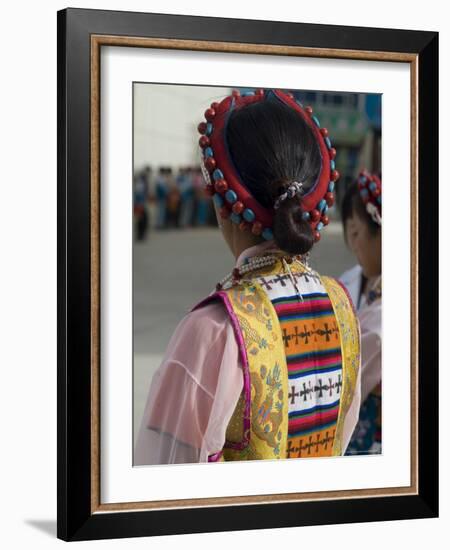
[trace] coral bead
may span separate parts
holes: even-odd
[[[336,170],[332,170],[331,173],[330,177],[331,181],[336,181],[339,177],[340,175],[338,171]]]
[[[212,185],[207,185],[204,187],[205,193],[206,195],[211,197],[214,196],[216,191]]]
[[[209,108],[205,111],[204,115],[206,119],[206,120],[210,121],[214,118],[215,114],[216,114],[214,109],[210,108]]]
[[[232,96],[236,98],[236,97],[240,97],[240,93],[239,90],[233,90],[232,92]]]
[[[227,182],[223,179],[218,179],[220,180],[216,180],[214,185],[215,189],[218,193],[223,193],[227,191],[228,187]]]
[[[264,89],[259,89],[255,91],[255,95],[259,97],[265,96],[264,95]]]
[[[328,192],[325,195],[325,199],[328,206],[330,207],[334,204],[335,196],[334,198],[334,193]]]
[[[211,172],[215,169],[216,165],[216,162],[214,158],[212,157],[208,157],[204,162],[204,164],[206,168],[209,172]]]
[[[322,214],[321,221],[323,224],[325,226],[329,224],[329,217],[327,215],[323,215]]]
[[[198,131],[200,134],[204,134],[206,131],[206,122],[200,122],[197,127]]]
[[[241,221],[239,225],[239,229],[243,231],[246,231],[250,229],[251,225],[250,223],[245,221]]]
[[[315,209],[310,212],[310,218],[312,222],[317,222],[320,218],[320,212],[317,210]]]
[[[218,102],[215,102],[211,103],[211,109],[214,109],[212,110],[217,111],[218,107],[219,107],[219,103]]]
[[[260,235],[262,231],[262,224],[259,222],[257,221],[253,223],[252,226],[251,232],[255,235]]]
[[[210,142],[209,137],[205,135],[202,135],[199,139],[199,143],[200,147],[205,148],[209,146]]]
[[[376,197],[380,196],[381,192],[381,189],[377,187],[377,188],[372,191],[373,196]]]
[[[312,115],[313,111],[312,107],[310,106],[306,106],[304,110],[310,115]]]
[[[330,157],[331,160],[335,159],[336,155],[336,149],[332,147],[332,148],[329,149],[329,153]]]
[[[326,137],[329,135],[328,129],[326,128],[321,128],[320,131],[323,136]]]
[[[315,232],[314,230],[314,241],[317,242],[319,241],[321,237],[320,232],[316,230]]]
[[[245,208],[243,203],[241,201],[237,201],[233,204],[232,209],[235,214],[241,214]]]
[[[229,217],[230,213],[229,208],[225,206],[224,206],[220,208],[219,213],[221,217],[221,218],[226,219]]]

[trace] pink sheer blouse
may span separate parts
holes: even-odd
[[[186,314],[177,327],[171,338],[162,362],[153,377],[147,399],[135,447],[134,465],[204,462],[208,462],[208,456],[220,452],[225,442],[225,432],[243,388],[243,374],[238,347],[230,319],[221,302],[213,302]],[[359,415],[360,399],[360,377],[358,377],[357,386],[353,401],[344,423],[344,451],[347,446]],[[238,258],[235,265],[240,266],[246,258],[275,246],[274,241],[270,240],[244,250]]]

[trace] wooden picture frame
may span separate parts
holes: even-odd
[[[76,9],[58,11],[58,535],[63,541],[266,528],[434,517],[438,515],[438,206],[438,33],[434,32],[186,16]],[[411,195],[411,236],[411,483],[409,487],[263,495],[106,504],[100,498],[100,254],[100,51],[105,46],[164,49],[338,59],[354,59],[408,64],[410,68]]]

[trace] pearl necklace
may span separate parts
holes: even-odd
[[[277,260],[281,259],[285,267],[293,278],[288,265],[295,261],[300,261],[309,271],[308,258],[309,254],[303,255],[290,255],[269,254],[261,256],[254,256],[246,259],[245,263],[238,267],[236,267],[216,284],[216,290],[220,290],[224,288],[224,286],[231,282],[231,286],[238,283],[243,277],[245,275],[253,271],[275,264]]]

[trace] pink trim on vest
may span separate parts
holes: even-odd
[[[210,455],[208,455],[208,462],[215,462],[219,461],[223,453],[223,450],[220,451],[214,454]]]

